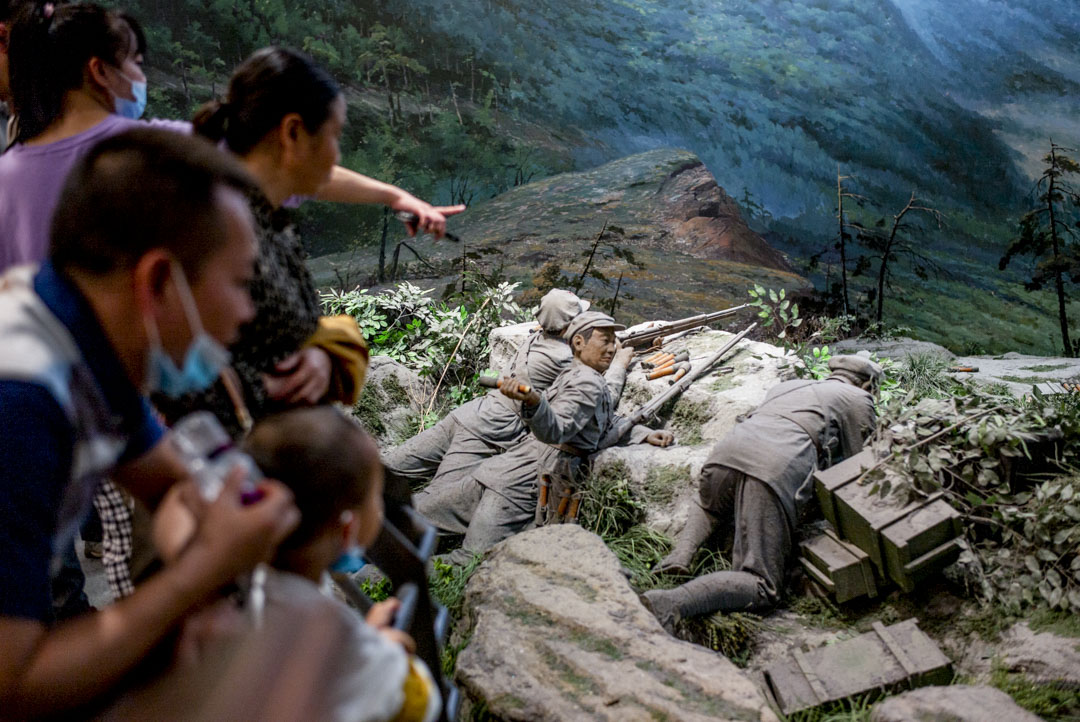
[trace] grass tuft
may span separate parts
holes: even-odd
[[[829,703],[813,709],[794,713],[784,718],[786,722],[869,722],[872,706],[881,699],[881,695],[877,693],[870,693],[845,700]]]
[[[1046,720],[1073,720],[1080,719],[1080,691],[1051,684],[1033,683],[1021,674],[1011,673],[998,665],[992,672],[990,684],[1009,695],[1020,706]]]
[[[752,651],[755,635],[764,627],[760,617],[747,613],[717,613],[680,620],[676,629],[676,636],[684,640],[706,647],[722,654],[742,669],[747,666]]]
[[[950,398],[961,385],[947,373],[951,363],[947,358],[939,354],[930,352],[910,355],[896,368],[895,377],[900,387],[910,395],[912,403],[925,398]]]

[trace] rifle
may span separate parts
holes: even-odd
[[[628,346],[643,350],[651,347],[656,340],[672,334],[687,331],[711,324],[717,320],[737,314],[741,310],[748,308],[751,304],[745,304],[739,306],[711,313],[694,316],[633,332],[620,332],[615,335],[624,347]]]
[[[660,410],[668,401],[677,396],[698,378],[706,373],[727,354],[751,331],[757,326],[756,321],[735,336],[713,355],[704,362],[683,375],[680,379],[664,392],[627,417],[624,417],[614,431],[617,439],[625,435],[634,425],[645,422],[657,415]]]

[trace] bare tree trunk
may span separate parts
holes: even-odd
[[[579,295],[587,277],[599,243],[606,229],[606,220],[595,240],[586,264],[578,280],[574,293]]]
[[[842,282],[842,305],[843,315],[849,315],[848,289],[848,284],[846,260],[846,245],[844,237],[844,223],[842,178],[840,174],[840,169],[838,164],[837,178],[838,198],[839,247]]]
[[[457,118],[459,122],[459,125],[463,125],[463,121],[458,104],[456,96],[456,92],[455,87],[453,81],[450,85],[451,89],[451,95],[453,104]]]
[[[461,261],[462,265],[461,290],[462,295],[464,296],[466,289],[466,269],[467,263],[466,244],[463,240],[461,244],[462,248],[462,257]]]
[[[381,283],[385,281],[386,244],[387,243],[390,207],[384,206],[383,211],[383,224],[382,228],[378,268],[378,281]]]
[[[391,128],[395,128],[394,97],[391,88],[387,71],[384,66],[382,75],[383,75],[384,86],[387,95],[389,110],[389,119]]]
[[[402,243],[398,243],[395,247],[392,259],[392,263],[390,275],[390,280],[393,281],[397,280],[398,266],[400,251]]]
[[[1065,356],[1072,357],[1076,354],[1070,340],[1066,310],[1066,302],[1061,262],[1060,242],[1057,232],[1054,203],[1055,187],[1055,176],[1050,173],[1047,200],[1055,272],[1055,285],[1058,298],[1058,310]],[[1051,146],[1051,167],[1057,167],[1055,148]]]
[[[611,310],[610,314],[612,318],[615,318],[616,309],[623,279],[624,273],[620,271],[620,275],[617,284],[616,290],[611,303]]]
[[[898,214],[894,215],[894,222],[888,240],[885,245],[882,253],[877,286],[878,290],[877,297],[876,322],[881,324],[883,316],[883,302],[885,282],[887,275],[887,268],[890,258],[893,245],[902,219],[911,207],[915,200],[915,193],[913,192],[911,198],[907,204]]]

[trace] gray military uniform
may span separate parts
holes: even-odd
[[[641,443],[652,432],[647,426],[634,426],[620,439],[615,430],[622,419],[614,413],[625,379],[625,368],[613,366],[606,377],[575,359],[569,367],[546,392],[536,407],[525,407],[522,418],[533,435],[527,436],[506,453],[484,461],[467,477],[453,484],[432,485],[414,497],[417,509],[444,533],[465,535],[462,547],[449,556],[452,561],[460,562],[525,528],[533,521],[537,502],[537,482],[541,473],[559,473],[573,479],[586,457],[602,449],[621,443]]]
[[[724,466],[763,482],[773,491],[790,525],[793,529],[812,494],[812,473],[817,468],[823,468],[859,452],[867,435],[873,430],[876,419],[872,394],[840,380],[797,380],[782,383],[770,390],[760,406],[715,445],[703,469],[701,482],[703,493],[717,467]]]
[[[700,474],[700,510],[692,509],[688,527],[707,516],[710,524],[734,525],[732,571],[718,572],[696,579],[676,589],[645,594],[654,608],[674,604],[683,616],[719,611],[768,610],[778,601],[797,523],[812,495],[812,472],[859,452],[876,421],[872,394],[838,378],[821,381],[789,381],[772,388],[761,405],[714,447]],[[702,539],[695,539],[688,548],[692,551]]]
[[[495,389],[486,395],[468,402],[455,410],[433,427],[410,439],[385,456],[383,461],[388,480],[402,479],[415,489],[429,481],[433,487],[458,483],[485,459],[503,452],[517,444],[528,432],[520,416],[520,402],[513,401]],[[526,339],[503,371],[503,376],[514,376],[541,392],[549,387],[573,359],[570,347],[561,336],[537,330]]]

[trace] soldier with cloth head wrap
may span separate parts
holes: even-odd
[[[485,459],[503,452],[521,440],[528,432],[518,413],[519,404],[494,390],[459,407],[433,427],[410,439],[383,457],[387,484],[406,484],[416,488],[430,481],[434,490],[444,484],[458,483]],[[503,372],[503,376],[512,376],[540,391],[548,388],[559,374],[570,365],[572,354],[564,333],[572,320],[588,308],[589,304],[569,291],[554,289],[542,298],[536,318],[541,327],[523,342]]]
[[[677,538],[674,550],[658,566],[657,570],[687,575],[695,552],[722,524],[735,526],[731,571],[714,572],[673,589],[647,591],[642,599],[669,630],[678,618],[720,611],[762,611],[772,608],[778,601],[797,523],[812,495],[812,473],[859,452],[875,425],[874,396],[883,374],[880,366],[864,356],[835,356],[829,361],[830,376],[823,380],[799,380],[784,382],[770,390],[762,404],[717,443],[701,471],[698,503],[692,503],[688,522]]]

